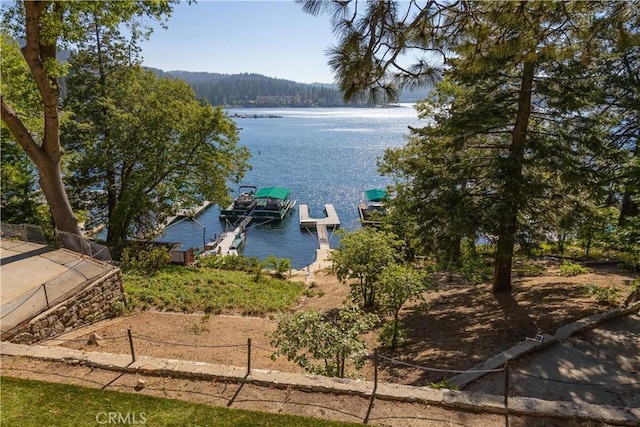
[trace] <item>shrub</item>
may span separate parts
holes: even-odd
[[[282,354],[302,368],[311,373],[329,376],[345,377],[347,362],[352,361],[356,369],[361,369],[366,359],[366,342],[361,338],[360,334],[371,329],[379,319],[376,315],[363,313],[359,308],[352,306],[339,308],[335,313],[326,314],[313,309],[297,313],[282,316],[276,330],[267,334],[271,339],[271,344],[279,350],[271,356],[274,359]]]
[[[382,346],[387,348],[394,349],[406,343],[408,337],[408,333],[406,328],[403,322],[398,322],[397,324],[393,321],[389,321],[384,323],[383,327],[378,339]]]
[[[516,275],[520,277],[529,277],[540,276],[545,272],[545,268],[542,266],[534,264],[524,264],[522,265],[514,266],[513,270]]]
[[[570,261],[563,261],[563,262],[560,268],[559,275],[564,277],[575,276],[589,273],[589,269],[578,264]]]
[[[474,283],[481,283],[491,279],[493,272],[493,268],[486,260],[481,257],[465,256],[462,260],[462,264],[458,271],[463,278]]]
[[[595,296],[598,303],[604,305],[608,305],[610,306],[615,304],[617,296],[622,292],[618,289],[613,287],[604,287],[598,286],[594,284],[587,284],[584,288],[584,292],[588,295]]]
[[[276,272],[276,277],[283,278],[285,273],[291,269],[291,263],[290,259],[286,258],[278,258],[273,255],[271,255],[265,260],[265,264],[273,267]]]
[[[160,248],[149,250],[141,250],[133,254],[129,248],[125,248],[122,253],[121,260],[121,267],[124,272],[136,272],[148,275],[153,275],[165,266],[168,265],[171,260],[171,255],[166,249]]]
[[[254,272],[256,267],[260,264],[260,260],[255,257],[247,257],[239,255],[229,255],[227,256],[207,256],[199,258],[199,265],[202,267],[215,268],[223,270],[234,271]]]

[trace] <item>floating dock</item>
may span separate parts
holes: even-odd
[[[327,229],[332,229],[340,227],[340,221],[333,205],[328,203],[324,205],[325,218],[311,218],[309,215],[309,210],[308,205],[302,203],[299,207],[299,216],[300,228],[307,229],[316,229],[320,225],[324,226]]]
[[[237,227],[232,231],[228,231],[223,233],[214,241],[206,245],[204,253],[206,255],[238,255],[240,247],[244,244],[245,238],[245,230],[251,221],[252,217],[245,217]]]
[[[210,206],[214,202],[208,201],[204,201],[200,206],[190,207],[192,208],[181,209],[175,214],[177,215],[167,218],[167,219],[163,228],[165,228],[181,219],[189,217],[196,217],[200,215],[204,210]]]

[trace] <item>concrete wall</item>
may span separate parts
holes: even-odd
[[[124,307],[125,296],[121,273],[120,269],[115,269],[92,283],[77,294],[39,315],[23,326],[9,341],[16,343],[33,343],[44,339],[53,337],[98,320],[119,314]]]

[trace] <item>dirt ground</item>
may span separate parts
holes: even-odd
[[[629,292],[636,275],[613,266],[590,267],[591,273],[572,277],[558,276],[559,261],[545,260],[538,262],[546,268],[543,276],[516,278],[512,295],[497,297],[492,293],[489,284],[472,285],[459,281],[438,281],[438,289],[424,293],[424,302],[406,308],[402,314],[409,333],[409,342],[395,352],[385,351],[383,355],[410,364],[442,369],[462,370],[468,369],[527,338],[540,333],[554,334],[559,327],[592,314],[606,311],[613,307],[598,303],[594,297],[584,294],[585,284],[621,289],[616,302],[619,306]],[[275,329],[278,319],[239,316],[232,313],[220,315],[166,313],[145,311],[101,322],[46,343],[90,351],[131,353],[126,330],[131,329],[136,355],[142,355],[225,364],[244,367],[247,363],[247,340],[252,339],[251,367],[301,373],[301,369],[284,358],[270,359],[274,351],[266,334]],[[326,397],[326,402],[336,400],[335,410],[329,403],[309,408],[307,403],[282,405],[274,403],[293,399],[320,401],[301,392],[290,391],[288,397],[278,393],[272,398],[255,399],[244,397],[233,407],[284,412],[358,422],[364,421],[369,403],[358,398],[343,396]],[[370,415],[370,422],[379,425],[474,425],[505,425],[504,417],[487,416],[486,420],[469,419],[470,414],[430,408],[394,409],[394,402],[376,403],[376,420]],[[294,310],[313,308],[328,310],[338,307],[348,298],[349,287],[325,272],[315,275],[311,296],[303,297]],[[388,363],[380,365],[379,378],[383,381],[419,386],[423,386],[452,377],[453,373],[434,372],[415,367]],[[42,362],[3,359],[3,372],[9,376],[12,369],[21,376],[36,376],[32,371],[54,372],[63,368],[41,366]],[[198,382],[172,379],[147,380],[153,384],[171,381],[171,387],[159,387],[159,395],[199,400],[203,397],[196,391],[190,392],[187,385]],[[355,377],[372,380],[373,364],[367,364]],[[556,425],[523,419],[513,419],[510,425]],[[377,330],[365,336],[371,351],[377,346]],[[203,398],[226,405],[223,396],[212,391]],[[100,338],[97,347],[87,342],[91,333],[97,333]],[[92,382],[102,383],[117,375],[108,372]],[[127,389],[126,382],[135,380],[124,375],[117,380]],[[306,273],[292,279],[306,281]],[[242,396],[251,389],[245,384]],[[34,364],[30,370],[22,365]],[[264,400],[273,402],[265,406]],[[415,422],[408,422],[415,415]]]

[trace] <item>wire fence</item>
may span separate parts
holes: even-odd
[[[98,278],[116,267],[110,263],[111,259],[108,249],[104,246],[75,235],[68,233],[57,231],[56,244],[49,245],[45,236],[40,227],[26,224],[17,225],[0,223],[1,238],[11,241],[3,244],[3,248],[14,249],[17,255],[9,256],[3,256],[2,265],[6,265],[29,256],[38,256],[65,267],[63,271],[53,277],[47,276],[45,281],[33,288],[29,285],[23,294],[18,294],[0,307],[1,330],[3,334],[7,333],[17,326],[26,322],[80,291]],[[22,242],[35,243],[68,249],[81,255],[77,256],[55,255],[46,250],[28,248],[21,248],[19,252],[13,245],[22,246]]]
[[[107,247],[87,239],[79,235],[58,230],[55,231],[55,241],[48,241],[40,226],[25,224],[14,224],[0,223],[0,237],[8,239],[12,239],[51,246],[57,248],[64,248],[101,261],[107,262],[111,262],[112,258]]]
[[[395,366],[407,367],[428,372],[434,372],[454,375],[459,374],[491,374],[500,375],[497,381],[503,380],[502,391],[504,406],[508,412],[508,398],[513,396],[514,385],[534,379],[552,384],[561,383],[577,386],[604,387],[616,388],[627,387],[640,390],[640,382],[596,382],[574,381],[567,379],[550,378],[542,375],[537,375],[511,367],[508,362],[498,369],[475,369],[465,370],[441,368],[403,361],[387,356],[380,349],[376,349],[372,352],[359,356],[350,356],[339,358],[334,357],[332,361],[338,360],[342,361],[359,359],[363,357],[372,365],[373,371],[371,398],[374,398],[380,383],[379,371]],[[278,350],[254,344],[249,337],[246,342],[232,344],[206,345],[162,340],[135,334],[129,328],[126,334],[112,337],[100,337],[102,341],[127,339],[132,363],[137,361],[136,342],[145,341],[161,346],[182,347],[205,349],[236,349],[243,350],[246,355],[246,361],[242,367],[246,368],[245,380],[250,381],[254,363],[265,356],[255,356],[258,351],[269,354],[270,359]],[[68,342],[81,341],[87,342],[87,339],[73,339],[55,338],[49,341],[59,340]],[[452,385],[445,381],[442,388],[447,388]],[[310,359],[322,360],[324,359],[310,357]],[[233,366],[238,366],[236,361]]]
[[[62,302],[81,291],[100,277],[104,276],[107,272],[111,271],[116,267],[106,264],[98,264],[85,258],[71,260],[65,264],[66,270],[36,287],[2,305],[0,309],[0,316],[1,330],[3,334],[18,326]]]

